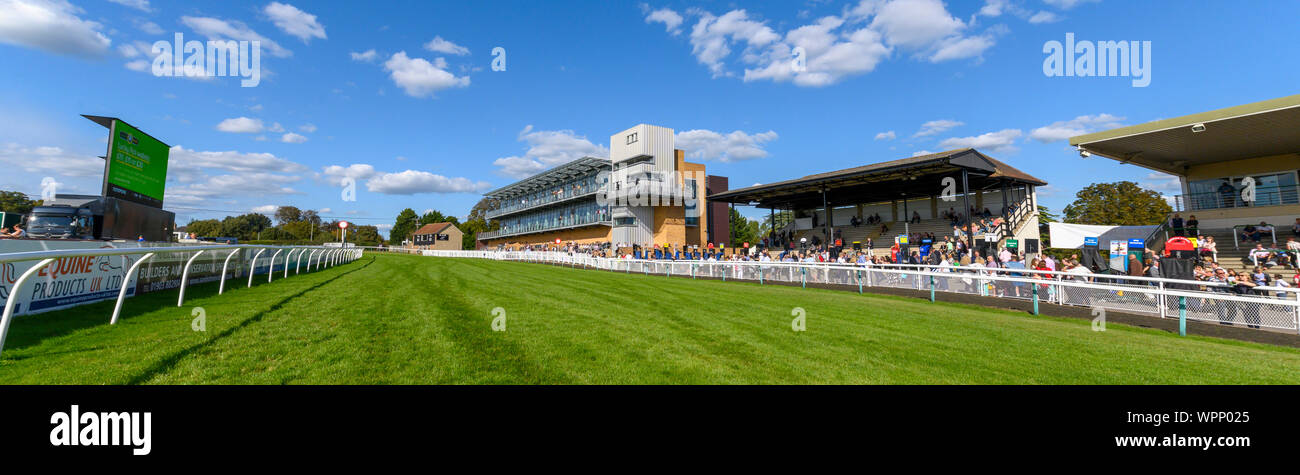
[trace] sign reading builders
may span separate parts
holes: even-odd
[[[111,122],[108,155],[105,168],[104,195],[160,208],[162,207],[170,147],[115,117]]]

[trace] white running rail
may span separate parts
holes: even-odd
[[[21,287],[37,272],[60,259],[79,257],[122,256],[141,255],[139,259],[126,270],[109,324],[117,323],[129,283],[143,262],[157,255],[183,253],[194,253],[185,264],[179,286],[178,307],[183,304],[190,267],[199,255],[206,253],[226,253],[219,285],[219,294],[223,293],[226,271],[231,257],[244,250],[257,249],[257,256],[267,250],[275,250],[276,254],[286,250],[316,251],[329,252],[333,259],[326,265],[334,265],[353,261],[363,256],[360,249],[343,249],[314,246],[222,245],[204,245],[196,246],[152,247],[112,249],[75,249],[19,252],[0,254],[0,264],[30,261],[39,261],[15,280],[8,295],[0,321],[0,352],[2,352],[13,317]],[[256,257],[251,261],[254,269],[250,269],[250,286],[256,263]],[[268,274],[274,273],[274,257],[268,270]]]
[[[860,293],[866,288],[882,287],[929,291],[932,301],[936,292],[955,293],[1032,301],[1036,312],[1038,302],[1156,315],[1160,317],[1214,323],[1300,332],[1300,292],[1293,288],[1256,288],[1265,294],[1241,295],[1229,293],[1226,285],[1199,281],[1103,274],[1076,274],[1064,272],[979,267],[882,264],[864,265],[830,263],[737,261],[647,260],[600,258],[556,252],[480,251],[443,251],[425,250],[424,256],[471,258],[536,262],[586,267],[618,272],[756,282],[760,284],[770,281],[791,283],[856,287]]]

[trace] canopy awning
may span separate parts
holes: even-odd
[[[1300,94],[1285,97],[1084,135],[1070,138],[1069,143],[1086,152],[1162,172],[1183,176],[1189,167],[1235,160],[1300,153]]]

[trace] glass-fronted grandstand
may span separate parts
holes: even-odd
[[[478,233],[479,247],[511,249],[549,245],[557,243],[612,245],[620,248],[660,246],[683,247],[725,243],[729,237],[726,227],[716,227],[707,218],[708,208],[704,203],[708,178],[703,164],[686,162],[684,152],[675,148],[673,129],[643,124],[612,135],[610,141],[611,157],[584,157],[486,193],[489,205],[485,216],[500,223],[500,230]]]

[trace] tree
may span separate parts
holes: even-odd
[[[1097,225],[1121,225],[1125,226],[1161,224],[1173,210],[1157,191],[1142,188],[1136,183],[1129,181],[1122,181],[1111,183],[1094,183],[1076,193],[1076,200],[1064,208],[1064,220],[1071,223]]]
[[[416,230],[419,218],[414,210],[409,207],[399,213],[391,230],[389,236],[389,242],[395,244],[399,244],[407,239],[410,233]]]
[[[221,222],[215,219],[209,219],[205,220],[191,220],[186,227],[186,232],[191,233],[197,237],[220,237],[222,226]]]
[[[476,249],[477,236],[479,232],[499,230],[500,226],[499,222],[494,220],[489,223],[486,219],[486,211],[488,210],[489,200],[485,198],[479,201],[471,210],[467,219],[464,223],[458,224],[457,227],[463,232],[462,249]]]
[[[28,199],[26,194],[15,191],[0,191],[0,211],[18,214],[28,214],[34,206],[38,206],[42,203],[38,200],[32,200]]]
[[[734,247],[741,247],[744,243],[748,242],[751,246],[756,244],[759,238],[759,221],[748,219],[733,208],[729,209],[730,237],[730,245]]]
[[[250,213],[239,216],[227,217],[222,220],[220,228],[221,237],[233,237],[243,240],[252,240],[258,238],[258,233],[272,227],[271,219],[264,215],[257,213]]]
[[[370,225],[360,225],[351,230],[349,240],[360,246],[380,246],[384,241],[380,235],[376,226]]]
[[[430,210],[420,217],[418,224],[421,226],[436,223],[445,222],[446,220],[443,214],[436,210]]]
[[[302,220],[303,213],[299,208],[291,206],[279,206],[275,213],[275,219],[280,225],[296,222]]]

